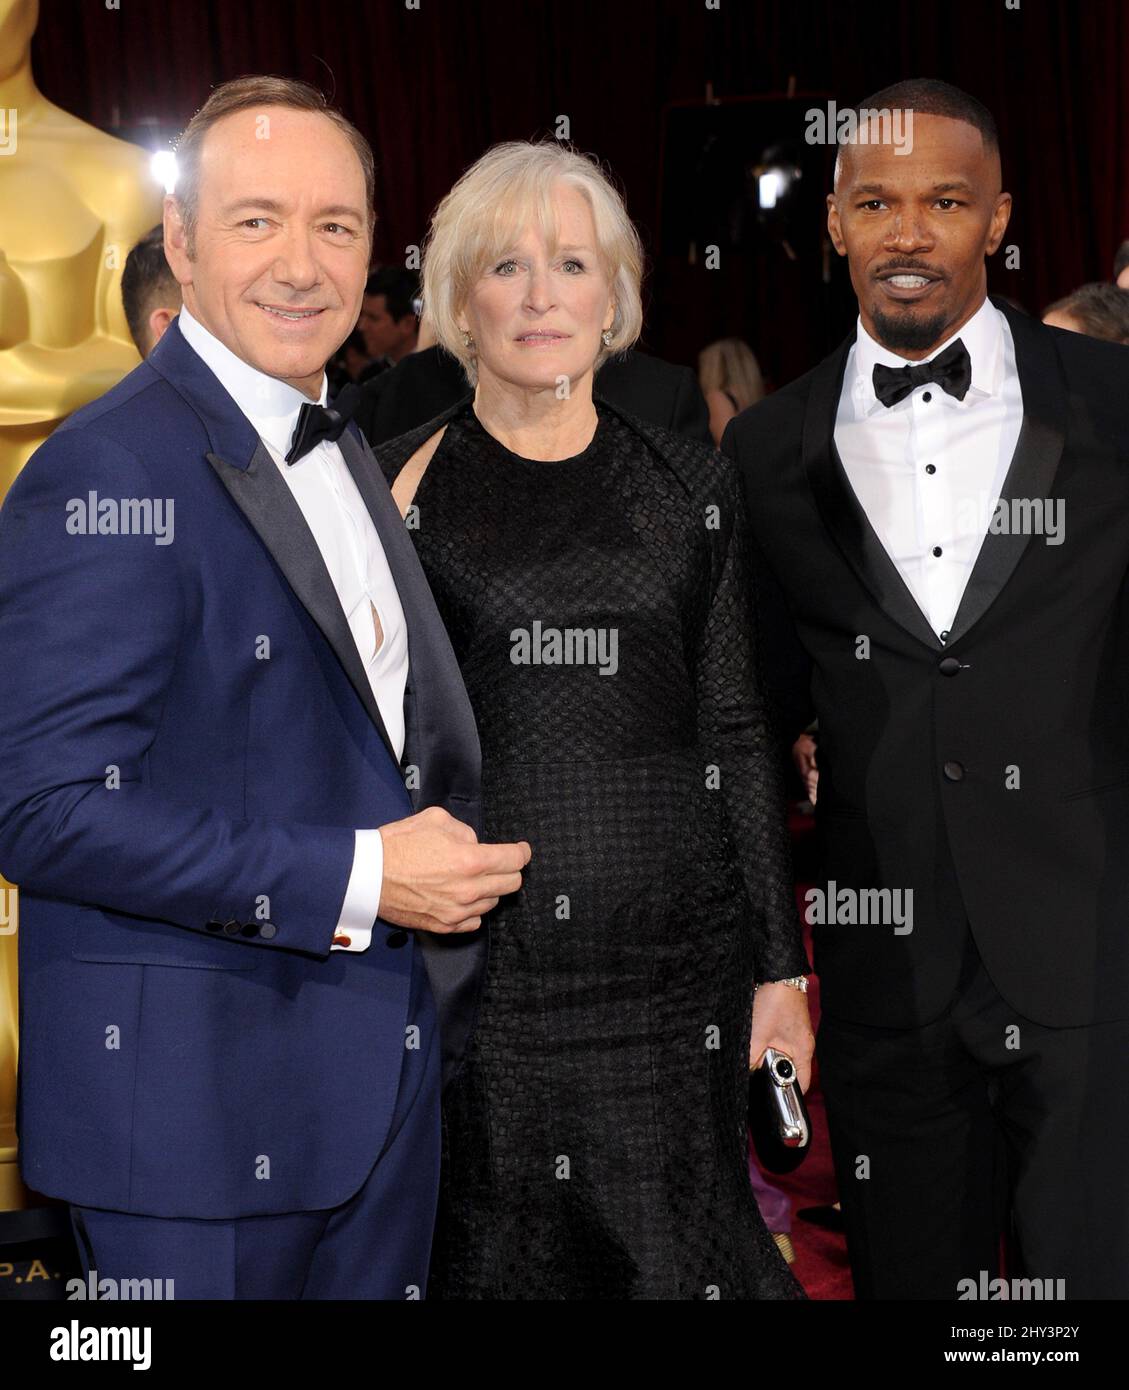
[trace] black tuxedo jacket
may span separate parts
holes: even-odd
[[[355,419],[373,448],[428,423],[472,392],[459,360],[437,346],[404,357],[396,366],[366,383]],[[606,361],[594,378],[593,394],[621,410],[713,447],[707,406],[692,370],[630,350]]]
[[[834,425],[850,338],[813,371],[730,422],[722,447],[742,468],[762,571],[757,582],[761,643],[791,736],[818,714],[820,780],[817,810],[827,878],[839,888],[913,890],[911,932],[897,934],[890,925],[815,925],[814,954],[825,1009],[835,1017],[893,1027],[924,1025],[945,1011],[957,984],[964,933],[960,900],[982,959],[999,990],[1020,1015],[1053,1027],[1129,1017],[1129,349],[1049,328],[999,302],[1014,336],[1025,418],[1003,491],[1004,499],[1061,499],[1065,520],[1064,541],[988,530],[946,644],[934,634],[855,498],[833,443]],[[938,891],[955,870],[958,902]],[[871,918],[882,909],[874,896],[857,900]]]

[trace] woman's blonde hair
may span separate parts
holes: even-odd
[[[756,358],[748,343],[736,338],[725,338],[711,343],[699,353],[698,379],[703,395],[713,390],[728,390],[735,397],[737,410],[742,411],[763,398],[765,394],[764,380]]]
[[[492,261],[499,258],[534,220],[553,252],[558,244],[558,229],[552,202],[552,188],[559,182],[578,189],[589,202],[595,228],[596,250],[608,279],[615,306],[611,343],[601,346],[595,361],[596,371],[607,357],[633,345],[642,329],[641,283],[644,257],[641,242],[620,195],[597,161],[558,141],[508,142],[495,145],[469,167],[436,207],[425,242],[422,265],[423,312],[441,345],[460,360],[472,385],[477,379],[474,350],[466,346],[456,321],[473,285]]]

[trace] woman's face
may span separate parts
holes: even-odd
[[[457,319],[459,328],[472,334],[480,381],[494,381],[526,389],[559,389],[562,378],[568,378],[570,393],[591,369],[602,347],[601,333],[613,324],[614,310],[610,284],[597,254],[594,222],[588,201],[576,187],[558,183],[552,197],[560,243],[551,259],[541,231],[530,227],[471,285],[466,304]]]

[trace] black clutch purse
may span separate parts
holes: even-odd
[[[792,1058],[771,1048],[766,1051],[760,1067],[749,1072],[748,1125],[757,1155],[763,1167],[772,1173],[788,1173],[800,1164],[810,1148],[811,1130],[809,1117]]]

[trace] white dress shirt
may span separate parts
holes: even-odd
[[[888,408],[875,395],[872,376],[875,363],[904,368],[908,361],[873,340],[859,319],[856,340],[849,351],[834,432],[835,443],[848,479],[871,524],[933,630],[946,640],[1008,473],[1022,424],[1023,404],[1011,331],[1004,315],[987,299],[972,317],[923,360],[929,361],[959,337],[971,359],[971,387],[960,401],[932,382],[916,388],[905,399]]]
[[[292,465],[285,463],[299,411],[309,398],[287,383],[258,371],[234,354],[182,306],[178,322],[183,337],[210,368],[255,429],[298,503],[327,567],[398,760],[402,756],[405,738],[404,701],[408,667],[407,627],[397,591],[378,533],[336,442],[323,440]],[[333,945],[330,950],[364,950],[368,947],[380,900],[383,875],[383,843],[378,829],[357,829],[352,867],[335,932],[349,939],[349,946]],[[326,404],[327,384],[324,375],[319,401]],[[384,635],[377,647],[375,619]]]

